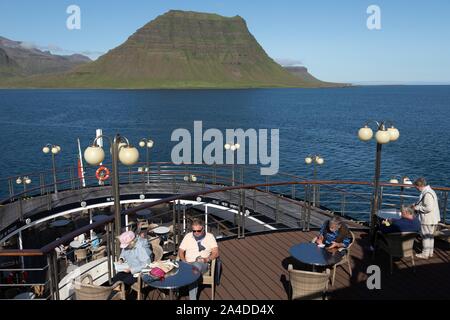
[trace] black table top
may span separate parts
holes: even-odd
[[[70,220],[62,219],[58,220],[56,220],[50,223],[50,227],[61,227],[69,225],[71,222]]]
[[[331,266],[339,262],[342,258],[343,254],[335,250],[330,250],[330,251],[325,248],[319,248],[316,244],[312,243],[301,243],[290,247],[289,251],[292,257],[301,262],[307,264],[315,266]]]
[[[136,211],[136,215],[140,218],[150,218],[152,215],[152,211],[149,209],[143,209],[145,210],[141,210],[137,212]]]
[[[95,216],[93,216],[92,219],[95,223],[96,222],[108,219],[111,216],[100,214]]]
[[[148,274],[142,275],[142,280],[152,287],[160,289],[176,289],[187,286],[195,282],[199,279],[202,274],[199,270],[190,264],[178,260],[179,268],[173,271],[173,275],[167,275],[165,279],[159,280],[153,280]]]

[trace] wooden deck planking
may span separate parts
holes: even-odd
[[[367,250],[368,245],[366,232],[355,232],[356,239],[352,249],[352,278],[348,273],[346,264],[337,268],[335,284],[330,290],[330,299],[408,299],[449,298],[450,278],[449,250],[446,245],[436,240],[435,256],[429,260],[416,260],[416,272],[414,273],[409,258],[394,262],[393,275],[389,275],[389,257],[381,251],[377,252],[376,259],[372,261],[372,253]],[[216,299],[236,300],[259,299],[287,299],[287,292],[282,280],[287,279],[287,264],[293,261],[289,256],[288,250],[292,245],[302,242],[307,242],[317,235],[317,231],[306,232],[296,231],[287,231],[248,236],[244,239],[236,239],[219,242],[220,252],[224,267],[220,285],[216,291]],[[382,290],[368,290],[366,286],[367,273],[365,273],[367,266],[377,264],[381,267],[382,275]],[[201,292],[200,299],[209,299],[211,289],[207,286]]]

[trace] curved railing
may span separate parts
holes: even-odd
[[[144,192],[147,186],[162,183],[183,184],[185,178],[195,174],[197,181],[194,185],[204,188],[208,187],[253,184],[266,184],[267,186],[258,188],[263,191],[290,197],[294,199],[305,199],[308,194],[312,194],[312,201],[314,206],[335,212],[358,220],[365,221],[369,220],[371,198],[373,193],[373,183],[364,181],[341,180],[337,181],[309,181],[303,177],[281,172],[273,176],[260,176],[258,166],[234,165],[176,165],[166,162],[149,163],[150,171],[145,172],[146,163],[140,163],[132,167],[120,167],[119,178],[121,185],[133,184],[137,185],[142,184]],[[5,205],[35,197],[55,194],[55,188],[51,172],[44,171],[36,174],[27,174],[33,182],[23,190],[17,190],[15,183],[16,176],[0,180],[0,184],[5,182],[9,187],[9,196],[5,197],[0,203]],[[95,176],[96,167],[85,167],[85,185],[77,175],[77,167],[66,167],[57,172],[58,179],[56,189],[60,192],[70,190],[79,190],[81,198],[84,189],[88,188],[99,187],[99,182]],[[409,185],[381,183],[381,194],[380,208],[399,207],[403,204],[413,203],[419,194]],[[438,192],[443,220],[447,222],[448,200],[449,187],[432,187]],[[299,187],[291,184],[284,183],[272,186],[268,186],[271,182],[308,181]],[[107,180],[102,187],[111,186],[111,180]]]
[[[260,197],[271,197],[294,203],[303,209],[304,215],[300,214],[297,218],[299,223],[304,222],[312,207],[311,186],[321,186],[323,190],[317,190],[322,194],[329,192],[334,194],[341,193],[347,196],[353,196],[360,201],[370,200],[370,193],[357,191],[347,192],[342,186],[350,186],[367,188],[373,185],[369,182],[355,181],[331,181],[327,180],[301,181],[289,181],[235,185],[219,185],[222,179],[229,181],[225,176],[206,174],[196,171],[200,179],[197,183],[201,185],[200,190],[188,193],[175,194],[159,200],[135,206],[123,211],[122,215],[128,216],[132,220],[136,212],[164,204],[170,206],[152,218],[167,216],[171,217],[170,223],[173,227],[173,248],[171,252],[175,252],[184,234],[188,231],[186,227],[191,219],[200,216],[207,219],[206,227],[218,238],[244,237],[249,233],[248,228],[249,218],[258,220],[264,216],[255,209],[254,205],[242,202],[248,193],[251,197],[253,191],[264,194]],[[59,239],[45,245],[38,249],[10,250],[0,250],[0,257],[15,257],[20,259],[41,257],[43,261],[42,266],[29,266],[26,261],[22,261],[23,266],[19,268],[2,269],[1,271],[26,272],[39,272],[51,275],[37,283],[29,283],[25,282],[0,285],[0,287],[29,287],[39,285],[44,286],[46,294],[43,298],[59,299],[59,289],[58,284],[64,275],[59,272],[55,249],[61,245],[67,245],[74,237],[102,227],[105,231],[104,237],[107,249],[108,262],[108,277],[111,278],[112,271],[111,262],[115,260],[114,253],[114,239],[112,231],[114,227],[114,217],[110,216],[103,220],[87,225],[67,233]],[[226,192],[230,194],[230,203],[234,205],[235,210],[228,210],[233,214],[234,222],[230,225],[230,219],[212,218],[208,219],[204,210],[205,203],[201,200],[199,204],[188,205],[182,201],[199,197],[205,198],[209,195]],[[394,196],[391,189],[403,188],[401,193],[398,200],[403,201],[412,197],[410,185],[401,185],[383,184],[384,192],[384,199]],[[271,222],[263,221],[260,232],[273,231],[276,225],[278,230],[283,229],[282,216],[277,216],[277,219]],[[170,181],[189,172],[193,172],[192,167],[190,170],[180,171],[166,171],[160,174],[166,174]],[[304,201],[299,201],[298,193],[300,187],[305,193]],[[128,176],[142,178],[142,172],[135,173],[131,172]],[[383,201],[385,206],[397,206],[397,202]],[[435,188],[440,192],[448,192],[450,188]],[[246,214],[247,208],[252,209],[252,214]],[[290,190],[291,195],[279,191]],[[186,207],[190,212],[186,216]],[[215,184],[205,178],[214,180]],[[126,227],[131,228],[132,224]]]

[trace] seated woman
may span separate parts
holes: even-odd
[[[349,231],[346,225],[342,221],[340,217],[335,216],[330,220],[326,221],[322,226],[320,230],[319,235],[314,242],[319,245],[325,245],[328,249],[332,249],[347,248],[351,242],[351,236]]]
[[[401,212],[401,218],[392,220],[383,221],[380,226],[380,231],[385,234],[391,233],[406,232],[419,232],[421,227],[420,221],[414,214],[414,209],[411,207],[402,207]]]
[[[139,237],[136,237],[135,233],[131,231],[128,231],[123,233],[119,236],[120,246],[122,250],[119,261],[127,264],[127,269],[117,273],[115,277],[114,276],[111,282],[122,281],[129,286],[136,282],[137,280],[133,275],[140,272],[143,269],[149,264],[151,263],[151,251],[147,241]]]

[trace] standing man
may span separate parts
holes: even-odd
[[[421,192],[419,199],[412,208],[418,213],[421,224],[421,233],[423,240],[422,244],[423,246],[422,253],[415,255],[419,258],[426,259],[433,256],[434,244],[434,234],[437,225],[440,221],[440,214],[438,200],[437,196],[434,190],[433,191],[424,178],[419,178],[413,183],[417,190]]]
[[[179,247],[179,256],[180,260],[186,262],[195,266],[202,274],[208,271],[208,264],[219,256],[219,250],[214,235],[205,231],[203,221],[199,219],[194,219],[191,226],[192,232],[186,234]],[[197,300],[198,283],[194,283],[190,288],[189,294],[190,300]]]

